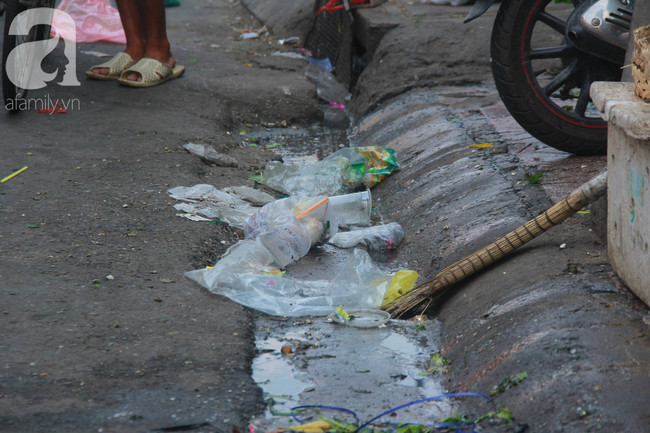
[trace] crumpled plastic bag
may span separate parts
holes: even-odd
[[[256,206],[263,206],[276,200],[273,196],[263,192],[247,186],[240,186],[238,187],[228,187],[223,189],[223,191],[237,196],[246,201],[247,201]]]
[[[77,43],[86,43],[102,41],[126,44],[126,39],[122,24],[117,9],[112,7],[109,0],[63,0],[57,9],[70,15],[74,21],[74,29],[68,23],[58,19],[55,14],[52,23],[53,31],[66,40],[73,41]]]
[[[225,222],[237,228],[243,228],[243,222],[261,208],[252,206],[249,202],[244,200],[235,194],[230,194],[224,191],[219,190],[210,185],[204,184],[199,184],[192,187],[178,187],[167,190],[171,197],[185,202],[174,205],[174,208],[189,215],[201,215],[207,218],[215,218]]]
[[[340,248],[351,248],[360,245],[366,245],[369,249],[378,251],[383,250],[389,250],[397,248],[404,238],[404,231],[398,223],[394,222],[384,225],[380,225],[362,229],[345,232],[340,232],[331,237],[328,242]]]
[[[379,183],[395,170],[399,169],[399,164],[394,150],[376,146],[347,148],[340,150],[319,162],[289,165],[274,161],[268,163],[264,172],[265,185],[275,189],[293,195],[325,195],[332,196],[346,193],[363,185],[369,188]]]
[[[348,309],[379,309],[383,300],[392,280],[391,276],[375,266],[367,252],[360,249],[355,250],[352,260],[347,261],[332,280],[316,280],[312,281],[268,275],[268,271],[272,270],[273,256],[255,241],[244,240],[232,247],[212,269],[204,269],[187,272],[186,276],[202,285],[213,293],[222,295],[242,305],[276,316],[324,316],[333,313],[339,305],[343,305]]]

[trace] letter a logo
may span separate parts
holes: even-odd
[[[48,8],[36,8],[27,10],[21,13],[12,21],[8,34],[16,37],[16,46],[8,56],[5,67],[7,76],[14,85],[22,89],[30,90],[43,88],[56,77],[58,70],[48,74],[42,70],[41,64],[44,59],[58,44],[61,38],[57,35],[47,40],[48,35],[39,35],[38,33],[44,31],[43,25],[51,25],[53,16],[67,24],[71,23],[74,30],[74,22],[71,16],[59,10]],[[65,45],[64,54],[68,61],[62,82],[58,85],[67,86],[79,86],[80,84],[76,77],[76,55],[75,42],[64,40]]]

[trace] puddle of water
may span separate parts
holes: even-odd
[[[431,353],[437,349],[430,347],[425,347],[428,342],[428,338],[421,338],[415,341],[405,335],[393,332],[381,342],[382,346],[400,355],[400,360],[404,370],[403,371],[404,378],[398,383],[403,386],[417,388],[422,397],[426,398],[442,394],[445,392],[440,382],[431,377],[423,376],[421,367],[428,359]]]
[[[410,355],[414,356],[423,353],[422,349],[414,343],[404,335],[395,333],[391,333],[391,335],[382,341],[381,345],[395,352],[398,352],[406,355]]]
[[[279,411],[286,411],[297,405],[300,393],[313,384],[301,380],[296,377],[296,370],[283,356],[280,351],[281,347],[287,343],[274,338],[270,338],[257,343],[258,348],[264,352],[259,354],[255,359],[253,363],[253,379],[262,389],[265,395],[270,395],[278,403],[273,407]],[[273,417],[268,407],[265,413],[265,417],[269,419]],[[265,352],[269,350],[273,350],[273,352]]]

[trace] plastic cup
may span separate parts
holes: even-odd
[[[366,226],[370,225],[372,202],[370,191],[362,192],[338,196],[329,197],[329,203],[328,214],[334,217],[339,224],[349,226],[349,225]]]

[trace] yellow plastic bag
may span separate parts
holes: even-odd
[[[313,422],[290,427],[286,427],[286,429],[292,431],[296,431],[308,433],[320,433],[325,432],[331,429],[330,424],[324,421],[317,421]]]
[[[382,307],[385,307],[399,297],[410,291],[415,285],[418,278],[418,274],[416,271],[406,270],[401,270],[396,273],[392,280],[388,290],[383,300]]]

